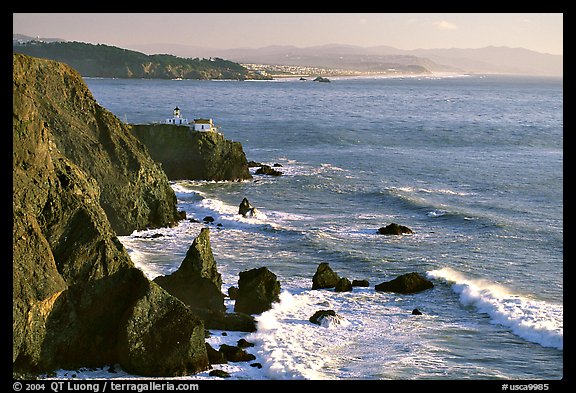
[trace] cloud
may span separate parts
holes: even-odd
[[[459,29],[457,28],[459,27],[454,24],[444,20],[440,21],[438,21],[433,24],[440,30],[454,30]]]

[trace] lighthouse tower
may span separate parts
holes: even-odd
[[[166,124],[184,125],[188,125],[188,120],[182,117],[180,107],[176,106],[173,111],[173,117],[168,119],[166,119]]]

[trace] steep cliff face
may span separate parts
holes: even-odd
[[[208,363],[203,337],[203,325],[184,304],[147,279],[132,263],[109,221],[110,215],[130,211],[145,200],[144,196],[133,197],[113,203],[106,198],[121,197],[131,189],[134,194],[154,185],[162,189],[168,181],[145,154],[141,146],[132,152],[130,146],[138,146],[130,135],[122,136],[114,118],[96,105],[76,73],[64,64],[14,55],[13,110],[13,365],[15,373],[33,373],[59,368],[74,368],[119,363],[128,370],[145,375],[180,375],[207,369]],[[135,214],[150,217],[152,211],[158,213],[162,205],[172,206],[169,202],[158,200],[148,213]],[[135,217],[128,215],[126,229],[136,225]],[[177,339],[171,333],[180,329]],[[109,135],[102,140],[94,135]],[[96,171],[90,165],[101,166]],[[132,175],[131,167],[138,168]],[[106,203],[110,210],[102,209]]]
[[[164,226],[177,220],[176,199],[164,173],[150,158],[142,144],[128,131],[129,126],[125,125],[110,112],[98,105],[79,74],[64,64],[37,59],[22,55],[14,55],[13,83],[14,87],[14,121],[24,132],[32,127],[45,130],[51,144],[100,185],[100,201],[117,235],[125,235],[148,226]]]
[[[217,132],[202,132],[194,131],[186,126],[163,124],[152,124],[148,125],[132,125],[132,133],[147,147],[151,157],[162,164],[162,167],[169,179],[212,180],[216,181],[229,180],[242,180],[251,179],[246,156],[240,143],[228,140],[221,134]]]

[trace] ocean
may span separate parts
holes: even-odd
[[[276,274],[281,284],[281,301],[257,318],[258,330],[254,333],[213,331],[208,341],[214,348],[242,337],[256,345],[248,350],[262,367],[251,367],[249,362],[213,366],[230,372],[231,379],[384,380],[557,380],[563,378],[563,86],[562,78],[461,75],[456,76],[332,78],[329,84],[288,78],[271,81],[228,81],[85,79],[98,102],[126,123],[163,122],[177,105],[185,118],[212,118],[226,138],[241,142],[248,160],[280,165],[281,176],[254,175],[252,180],[237,182],[192,181],[184,179],[170,182],[178,199],[178,209],[186,212],[188,218],[176,227],[141,231],[120,238],[134,262],[150,279],[176,271],[201,227],[209,226],[213,253],[223,280],[223,292],[237,284],[239,272],[264,266]],[[353,287],[353,291],[337,293],[332,289],[312,290],[312,276],[323,261],[344,278],[369,280],[369,287]],[[411,295],[377,292],[373,286],[409,272],[418,272],[435,283],[432,289]],[[307,320],[319,309],[332,309],[341,317],[340,323],[312,324]],[[387,236],[377,234],[377,229],[393,222],[411,228],[411,235]],[[118,369],[113,373],[104,370],[80,372],[77,377],[134,378]],[[255,217],[244,218],[236,213],[244,196],[258,209]],[[185,378],[213,379],[205,372]],[[216,219],[211,225],[201,222],[207,215]],[[423,315],[410,314],[417,307]],[[226,300],[230,312],[234,303]]]

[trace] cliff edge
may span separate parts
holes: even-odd
[[[76,71],[62,63],[14,54],[13,78],[14,120],[15,138],[25,136],[25,132],[44,131],[51,149],[58,151],[73,162],[100,186],[99,201],[117,235],[127,235],[138,229],[149,227],[165,226],[178,220],[175,195],[160,167],[151,160],[145,148],[129,131],[129,126],[123,123],[110,112],[97,104],[90,91]]]
[[[186,179],[195,180],[231,181],[251,179],[247,159],[240,142],[227,140],[221,133],[211,131],[207,132],[195,131],[187,126],[164,124],[132,125],[132,133],[147,147],[151,157],[162,164],[162,168],[170,180]]]
[[[149,225],[163,225],[175,219],[175,197],[164,174],[148,156],[146,150],[115,117],[96,103],[78,73],[61,63],[14,54],[13,59],[13,376],[18,377],[63,368],[97,367],[119,363],[127,372],[149,376],[166,376],[185,375],[205,370],[209,367],[205,345],[203,323],[180,301],[149,280],[133,264],[126,250],[116,236]]]

